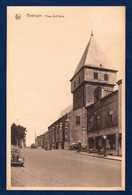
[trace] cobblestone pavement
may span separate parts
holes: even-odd
[[[14,187],[24,187],[22,186],[29,187],[121,187],[121,161],[114,161],[97,158],[94,158],[90,156],[80,155],[73,151],[69,151],[57,150],[46,151],[43,149],[32,149],[26,148],[28,149],[22,149],[22,153],[25,158],[25,167],[11,167],[11,186]]]

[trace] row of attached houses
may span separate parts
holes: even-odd
[[[43,134],[44,135],[37,136],[36,140],[35,141],[36,145],[44,148],[51,149],[68,149],[69,144],[70,142],[69,119],[67,118],[68,116],[68,114],[66,114],[60,118],[51,125],[48,127],[48,131]]]
[[[116,75],[117,71],[113,68],[111,66],[109,62],[106,58],[103,52],[103,55],[100,49],[94,38],[93,34],[91,34],[91,37],[79,63],[71,80],[71,92],[73,95],[73,105],[69,107],[62,111],[58,119],[48,127],[48,131],[41,135],[36,138],[36,144],[44,148],[53,149],[68,149],[71,144],[80,141],[83,147],[87,147],[88,152],[93,151],[97,151],[99,147],[102,148],[103,137],[106,136],[107,138],[107,148],[109,153],[115,155],[121,155],[122,141],[122,80],[117,81]],[[115,92],[114,88],[117,83],[118,89]]]

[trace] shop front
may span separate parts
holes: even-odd
[[[89,152],[92,153],[103,153],[105,148],[106,148],[107,152],[107,154],[116,155],[118,155],[118,149],[117,145],[120,143],[117,143],[117,141],[116,134],[108,134],[110,135],[105,135],[89,137],[88,140],[88,144]]]

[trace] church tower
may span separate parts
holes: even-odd
[[[97,87],[101,87],[105,92],[106,95],[113,91],[116,84],[116,76],[117,70],[113,69],[112,66],[104,54],[99,47],[94,37],[93,33],[92,31],[90,38],[90,39],[83,54],[79,63],[71,80],[71,91],[73,94],[73,110],[77,110],[78,109],[86,106],[94,102],[94,92]],[[99,97],[95,98],[98,99],[98,98]]]

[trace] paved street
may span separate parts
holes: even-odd
[[[11,178],[12,176],[11,183],[12,187],[26,186],[27,187],[121,187],[121,162],[119,161],[104,159],[88,156],[83,155],[75,153],[75,151],[70,151],[56,150],[46,151],[43,149],[32,149],[26,148],[28,149],[22,149],[22,153],[25,158],[25,167],[11,167]]]

